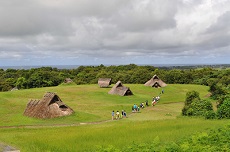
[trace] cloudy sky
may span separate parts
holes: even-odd
[[[0,66],[27,65],[73,65],[126,64],[134,63],[137,64],[230,64],[230,0],[0,0]]]

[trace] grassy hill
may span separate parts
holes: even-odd
[[[162,143],[166,143],[179,140],[196,132],[205,130],[208,128],[214,128],[222,126],[228,122],[228,120],[205,120],[201,118],[189,118],[180,116],[187,91],[195,90],[199,92],[201,98],[206,98],[208,93],[208,87],[197,85],[183,85],[179,84],[169,85],[163,89],[165,93],[161,95],[160,101],[155,107],[150,106],[141,110],[139,113],[132,113],[131,108],[133,104],[139,104],[147,100],[151,102],[152,97],[159,95],[161,89],[147,87],[141,84],[124,84],[130,88],[134,94],[133,96],[121,96],[107,94],[111,88],[100,88],[96,85],[63,85],[56,87],[30,89],[26,90],[21,90],[10,92],[0,92],[0,142],[11,144],[23,151],[94,151],[96,147],[112,145],[115,147],[124,147],[136,143],[147,143],[153,141],[157,136]],[[75,112],[73,115],[59,118],[43,120],[22,116],[29,99],[41,99],[45,92],[55,92],[62,100],[66,104],[72,108]],[[128,118],[115,121],[111,121],[111,110],[126,110],[128,114]]]
[[[160,94],[161,90],[159,87],[158,89],[149,87],[139,84],[125,84],[131,89],[134,94],[133,96],[125,96],[111,95],[107,92],[112,88],[99,88],[98,85],[82,85],[62,86],[45,88],[41,88],[22,90],[15,91],[9,92],[0,92],[1,105],[0,110],[0,126],[25,125],[53,124],[68,124],[84,122],[90,122],[106,120],[110,119],[110,114],[112,110],[125,110],[130,113],[133,104],[139,104],[147,100],[151,103],[152,97]],[[54,92],[60,97],[63,102],[72,108],[75,112],[75,114],[67,117],[62,118],[58,118],[50,120],[41,120],[27,117],[23,116],[23,113],[29,100],[32,99],[41,99],[46,92]],[[185,95],[187,91],[194,90],[200,92],[200,96],[203,97],[208,93],[208,87],[204,86],[192,85],[168,85],[164,90],[165,93],[161,95],[161,99],[159,105],[168,103],[183,102],[185,99]],[[181,111],[181,108],[178,109]]]

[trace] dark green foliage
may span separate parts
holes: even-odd
[[[224,100],[230,98],[230,94],[225,94],[227,95],[223,94],[225,95],[219,95],[217,101],[217,108],[218,108],[223,104]]]
[[[183,71],[175,69],[167,72],[169,73],[166,75],[166,79],[167,83],[171,83],[169,84],[174,83],[178,83],[183,84],[184,82],[182,78],[183,76]]]
[[[229,75],[224,76],[220,78],[220,81],[219,81],[222,85],[227,86],[230,84],[230,76],[229,78],[230,73]]]
[[[206,111],[204,114],[205,119],[215,119],[216,118],[216,114],[213,110],[208,110],[210,111]]]
[[[224,104],[221,104],[217,111],[217,117],[220,119],[224,118],[228,118],[229,120],[230,116],[230,98],[226,98],[223,103]]]
[[[194,100],[198,100],[198,101],[200,100],[199,93],[196,91],[189,91],[191,92],[187,92],[186,95],[185,104],[182,110],[182,115],[189,116],[193,115],[193,109],[191,108],[191,104]]]
[[[179,151],[207,151],[211,152],[222,151],[230,151],[230,142],[229,144],[230,136],[230,126],[226,126],[226,127],[215,130],[212,130],[208,132],[205,132],[199,133],[185,140],[178,144],[180,148]]]
[[[0,91],[8,91],[12,88],[8,82],[4,81],[0,81]]]
[[[214,113],[212,105],[210,101],[205,100],[201,100],[199,96],[199,93],[195,91],[189,91],[191,92],[187,92],[186,96],[185,105],[182,110],[182,115],[189,116],[203,116],[207,119],[214,119],[215,117],[215,113]]]
[[[51,71],[37,71],[39,72],[34,72],[27,81],[27,86],[30,88],[43,87],[56,86],[60,84],[63,80],[61,80],[55,72]]]
[[[211,110],[211,114],[213,112],[213,108],[211,102],[210,102],[206,100],[194,100],[191,105],[191,109],[193,109],[192,115],[195,116],[205,116],[209,110],[210,112]]]
[[[27,87],[27,83],[25,78],[23,77],[19,77],[16,82],[16,84],[17,88],[21,89],[25,89]]]
[[[186,95],[185,105],[188,106],[190,106],[193,100],[198,99],[196,100],[200,100],[199,93],[200,92],[194,91],[189,91],[191,92],[187,92]]]
[[[149,80],[152,76],[156,74],[160,78],[167,84],[193,84],[206,85],[210,86],[210,91],[214,99],[218,99],[220,95],[227,94],[226,88],[229,87],[230,80],[229,76],[230,74],[230,70],[218,70],[210,68],[195,69],[194,67],[168,68],[160,67],[162,68],[156,68],[153,66],[148,65],[144,66],[139,66],[134,64],[124,65],[114,66],[116,65],[109,66],[105,66],[102,64],[98,66],[80,66],[74,69],[60,69],[49,67],[34,68],[27,70],[24,69],[20,70],[14,69],[0,70],[0,78],[1,82],[0,91],[7,91],[12,88],[16,86],[22,89],[29,88],[43,87],[50,86],[55,86],[59,85],[63,82],[65,78],[71,78],[77,84],[94,84],[98,82],[98,78],[112,78],[112,83],[116,83],[119,79],[122,83],[139,84],[143,84]]]
[[[135,68],[137,69],[133,72],[132,73],[130,76],[131,76],[130,78],[130,82],[128,83],[133,83],[133,82],[141,84],[143,84],[149,80],[153,75],[151,75],[149,71],[146,69],[139,67],[141,68]]]
[[[227,91],[226,91],[224,86],[222,84],[218,83],[216,83],[218,84],[214,83],[209,85],[210,87],[209,91],[212,93],[212,98],[214,99],[218,99],[219,97],[227,94]]]

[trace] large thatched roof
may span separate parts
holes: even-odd
[[[105,87],[109,87],[110,84],[111,86],[111,80],[113,79],[109,78],[99,78],[98,80],[98,84],[101,88]]]
[[[71,108],[64,104],[61,100],[55,93],[47,92],[43,97],[41,100],[33,99],[31,99],[28,103],[26,108],[24,112],[25,117],[26,116],[38,118],[52,118],[69,115],[75,112],[71,109]]]
[[[121,82],[122,81],[118,81],[112,88],[108,93],[111,94],[117,94],[121,96],[132,95],[133,95],[132,91],[127,87],[124,86]]]
[[[145,86],[158,87],[164,87],[168,85],[160,79],[157,75],[154,75],[151,79],[144,84]]]

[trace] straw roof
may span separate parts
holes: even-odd
[[[109,87],[110,84],[111,86],[111,80],[113,79],[109,78],[99,78],[98,80],[98,84],[101,88],[108,87]]]
[[[64,81],[64,83],[72,83],[73,82],[72,79],[68,78],[67,77]]]
[[[118,81],[112,88],[108,93],[111,94],[117,94],[121,96],[133,95],[132,91],[128,88],[130,87],[126,87],[120,82],[122,81]]]
[[[164,87],[168,85],[160,79],[157,75],[154,75],[151,79],[144,84],[145,86],[158,87]]]
[[[20,90],[16,87],[15,87],[10,90],[13,91]]]
[[[61,100],[55,93],[47,92],[43,97],[41,100],[35,99],[31,99],[28,103],[26,108],[24,112],[25,117],[26,116],[38,118],[43,118],[41,119],[48,118],[52,118],[64,116],[72,114],[74,112],[71,108],[64,104]]]

